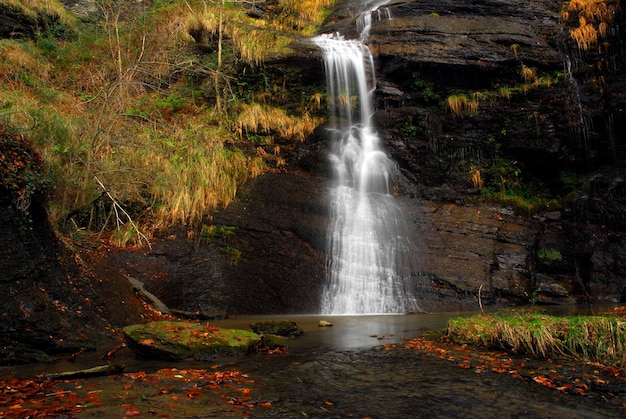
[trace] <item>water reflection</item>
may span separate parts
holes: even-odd
[[[302,336],[289,342],[289,352],[304,352],[313,351],[318,353],[328,351],[337,351],[371,347],[387,343],[398,343],[404,338],[412,338],[429,329],[437,329],[445,327],[449,318],[459,315],[469,315],[474,313],[443,313],[439,314],[378,315],[329,315],[277,316],[273,317],[263,316],[250,316],[212,322],[212,324],[219,327],[249,329],[249,324],[256,321],[277,320],[287,320],[294,321],[305,331]],[[333,327],[319,327],[319,320],[324,320],[332,323]]]
[[[458,354],[420,351],[399,346],[393,350],[385,350],[382,343],[397,343],[422,334],[425,330],[444,328],[449,318],[474,314],[465,313],[352,316],[247,316],[212,322],[217,327],[249,329],[250,323],[265,320],[292,320],[304,329],[304,335],[289,342],[289,355],[258,354],[231,359],[220,358],[209,362],[160,362],[134,359],[130,350],[120,354],[114,362],[126,365],[128,371],[144,371],[148,373],[163,369],[177,368],[182,378],[184,369],[207,369],[211,371],[241,371],[247,381],[241,384],[246,389],[224,384],[215,393],[208,381],[176,380],[156,376],[136,380],[129,374],[112,378],[100,377],[82,381],[78,387],[68,383],[72,391],[97,388],[100,403],[86,404],[78,417],[122,417],[130,404],[150,414],[164,413],[169,417],[242,417],[243,411],[230,402],[250,392],[250,411],[243,416],[257,418],[325,418],[356,417],[395,418],[423,417],[436,418],[463,417],[541,417],[598,418],[623,416],[624,393],[617,380],[611,389],[617,396],[599,397],[602,393],[590,393],[583,397],[547,388],[534,382],[531,376],[520,380],[509,374],[496,373],[479,364],[485,360],[472,359],[472,369],[459,368]],[[576,363],[561,369],[581,378],[592,377],[597,367]],[[556,364],[524,358],[519,361],[538,371],[544,367],[557,368]],[[186,397],[188,389],[196,385],[204,396],[197,398]],[[333,327],[318,327],[320,319],[333,323]],[[72,364],[64,369],[77,369],[80,365]],[[603,377],[607,382],[615,377]]]

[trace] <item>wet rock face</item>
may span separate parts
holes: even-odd
[[[529,262],[532,258],[533,241],[539,227],[531,221],[515,215],[510,211],[502,208],[482,206],[464,206],[453,204],[441,204],[425,201],[407,210],[419,229],[413,240],[421,244],[420,264],[423,277],[419,291],[422,296],[422,308],[428,311],[437,311],[440,307],[474,309],[479,307],[479,291],[482,305],[498,304],[507,306],[525,303],[533,289]]]
[[[404,64],[433,64],[455,70],[463,69],[464,73],[487,71],[517,60],[522,60],[528,63],[549,66],[562,63],[562,56],[555,48],[558,41],[558,25],[560,18],[560,4],[551,0],[520,3],[501,0],[474,2],[445,1],[434,2],[415,0],[388,4],[393,18],[376,23],[370,33],[369,44],[381,59],[381,70],[387,66],[401,70]],[[465,85],[468,81],[456,77],[450,82]]]
[[[195,233],[195,238],[189,239],[186,231],[169,232],[156,240],[151,249],[111,253],[108,259],[129,275],[142,281],[147,289],[156,295],[171,309],[202,313],[249,314],[318,313],[322,287],[326,279],[325,268],[324,242],[327,209],[325,205],[325,178],[308,174],[288,174],[268,173],[241,186],[235,202],[212,217],[211,226],[220,226],[227,234],[203,235],[201,227]]]
[[[560,17],[561,3],[549,0],[524,3],[497,0],[468,3],[455,1],[407,1],[388,2],[393,19],[374,22],[368,43],[374,54],[378,88],[375,95],[377,130],[388,152],[398,162],[401,174],[396,180],[398,198],[411,225],[419,268],[413,279],[423,310],[435,311],[479,308],[479,304],[507,306],[531,302],[547,304],[621,300],[624,288],[623,235],[619,213],[625,207],[616,192],[591,194],[557,211],[547,211],[532,217],[515,214],[511,209],[475,203],[477,194],[467,175],[473,166],[480,168],[486,181],[496,158],[515,162],[525,180],[536,179],[556,194],[563,190],[560,173],[598,166],[612,159],[604,128],[597,128],[592,144],[582,138],[581,108],[602,127],[610,112],[616,112],[612,120],[618,121],[619,105],[609,112],[606,103],[623,103],[623,95],[605,88],[601,94],[583,79],[587,76],[577,57],[570,69],[578,84],[564,76],[566,56],[580,57]],[[324,194],[329,183],[324,151],[327,140],[322,126],[306,143],[288,151],[289,170],[267,174],[244,185],[234,203],[213,217],[213,223],[236,227],[234,236],[196,246],[192,252],[206,254],[205,265],[218,274],[201,276],[185,271],[183,262],[170,257],[152,290],[173,308],[184,304],[189,311],[218,300],[228,313],[309,313],[318,311],[321,291],[327,280],[325,242],[328,209]],[[296,66],[302,81],[322,78],[320,56],[304,43],[294,57],[276,57],[267,67]],[[328,19],[324,32],[356,33],[355,17],[363,2],[341,2]],[[445,106],[446,97],[462,92],[470,97],[478,91],[479,111],[457,117]],[[552,78],[544,85],[523,77],[522,68],[533,68],[537,77]],[[624,139],[615,121],[613,150],[623,150]],[[613,72],[605,78],[618,87],[624,82]],[[226,247],[238,252],[236,263],[220,249]],[[206,293],[206,278],[222,287]],[[131,275],[140,278],[145,269],[136,269]],[[186,297],[167,302],[181,291]]]

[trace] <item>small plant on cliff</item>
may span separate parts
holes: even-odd
[[[237,265],[242,255],[242,254],[241,250],[231,246],[225,246],[218,249],[222,252],[230,256],[230,261],[228,262],[232,265]]]
[[[466,114],[474,114],[478,112],[479,108],[479,98],[484,96],[477,92],[470,97],[464,94],[458,94],[452,95],[447,98],[447,107],[451,112],[453,116],[459,116],[461,117]]]
[[[237,228],[233,226],[221,225],[217,225],[211,224],[213,225],[203,225],[201,229],[201,238],[208,240],[215,238],[222,238],[230,236],[234,234]]]
[[[520,71],[522,78],[526,84],[530,84],[534,83],[537,79],[538,78],[536,69],[527,66],[523,64],[522,65]]]
[[[550,264],[562,261],[563,259],[561,252],[556,249],[550,248],[543,248],[538,251],[537,256],[539,260],[545,263]]]
[[[481,172],[479,168],[473,165],[470,168],[468,175],[468,180],[475,189],[481,190],[484,186],[484,180],[483,180]]]

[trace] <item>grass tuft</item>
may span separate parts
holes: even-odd
[[[522,353],[543,358],[558,355],[565,355],[610,366],[626,368],[626,322],[623,317],[614,315],[558,317],[537,313],[498,313],[489,315],[479,315],[468,318],[454,318],[448,322],[448,333],[455,341],[505,349],[515,353]]]

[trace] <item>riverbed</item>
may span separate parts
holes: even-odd
[[[305,418],[536,417],[598,418],[626,416],[626,386],[623,378],[595,366],[562,359],[536,360],[511,356],[504,352],[481,351],[432,338],[416,338],[430,330],[444,327],[451,314],[442,315],[421,314],[401,316],[328,316],[244,317],[212,322],[214,326],[247,329],[252,321],[273,319],[294,320],[304,329],[304,335],[289,342],[288,353],[260,353],[237,358],[217,358],[209,362],[192,362],[178,363],[137,360],[128,349],[120,350],[110,362],[125,365],[126,373],[108,377],[58,381],[55,385],[59,393],[50,392],[44,401],[61,403],[68,394],[78,408],[69,417],[129,417],[214,418],[237,417],[274,418]],[[89,362],[87,356],[84,361],[32,367],[29,373],[73,369]],[[23,374],[28,370],[4,368],[1,374]],[[331,322],[333,327],[318,327],[319,320]]]

